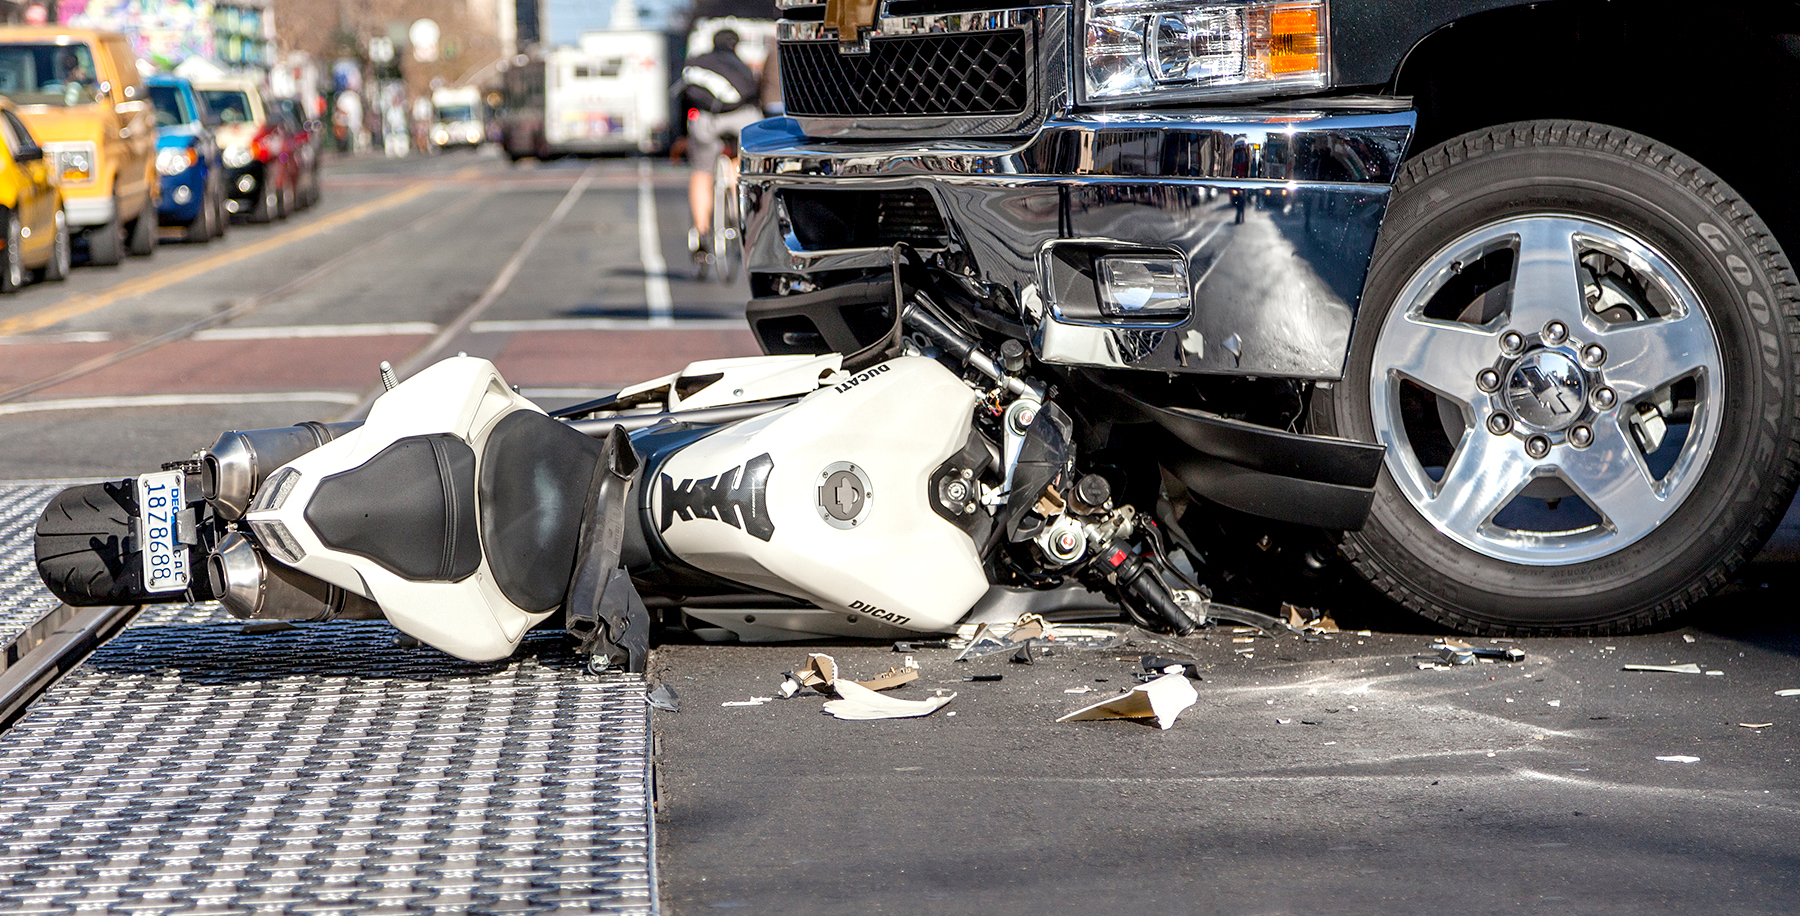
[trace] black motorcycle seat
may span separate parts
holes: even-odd
[[[323,478],[305,510],[305,517],[325,546],[366,557],[402,578],[414,581],[459,581],[474,573],[480,566],[481,547],[476,535],[475,453],[462,439],[443,434],[400,438],[358,467]]]
[[[564,602],[572,576],[587,497],[604,444],[536,411],[518,410],[499,420],[483,449],[479,485],[481,541],[497,586],[510,602],[531,613],[551,610]]]

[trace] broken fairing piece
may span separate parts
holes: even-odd
[[[1298,632],[1309,634],[1336,633],[1341,631],[1328,612],[1312,608],[1304,608],[1288,603],[1283,603],[1282,608],[1288,627]]]
[[[842,698],[826,702],[823,706],[823,711],[840,719],[855,720],[868,720],[921,717],[932,714],[955,698],[956,694],[941,695],[921,700],[900,700],[877,693],[854,682],[840,681],[836,686]]]
[[[1059,717],[1058,722],[1121,718],[1154,718],[1158,727],[1165,730],[1171,727],[1180,713],[1198,700],[1197,692],[1187,678],[1177,674],[1169,674],[1148,683],[1136,686],[1131,691],[1099,702]]]
[[[1621,670],[1628,671],[1657,672],[1667,673],[1702,674],[1700,667],[1695,663],[1677,665],[1655,665],[1629,664],[1622,666]]]
[[[1041,648],[1055,646],[1095,650],[1117,648],[1139,630],[1129,625],[1053,625],[1037,615],[1021,616],[1016,624],[980,624],[966,637],[967,642],[955,660],[960,661],[1027,647]]]
[[[645,701],[652,707],[670,712],[679,712],[679,701],[676,693],[667,684],[658,686],[645,695]]]
[[[1247,625],[1261,630],[1272,637],[1287,633],[1300,632],[1284,621],[1270,615],[1234,606],[1208,602],[1205,607],[1207,615],[1212,619]]]
[[[1163,674],[1180,674],[1192,680],[1204,680],[1193,664],[1181,662],[1166,658],[1149,655],[1145,655],[1140,658],[1140,664],[1143,670],[1150,675],[1146,680],[1154,680],[1154,675]]]
[[[891,689],[916,680],[920,673],[918,666],[912,657],[907,656],[903,666],[893,667],[872,679],[853,682],[871,690],[878,691]]]
[[[803,668],[798,672],[787,672],[779,690],[783,698],[791,698],[802,690],[810,687],[822,693],[830,693],[837,676],[837,667],[834,659],[829,655],[810,653]]]

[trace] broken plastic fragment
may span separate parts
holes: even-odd
[[[1703,673],[1707,676],[1722,676],[1726,673],[1721,670],[1707,670]]]
[[[1311,634],[1330,633],[1339,632],[1339,627],[1329,613],[1318,609],[1301,607],[1285,602],[1281,608],[1289,627],[1299,632]]]
[[[1687,643],[1692,643],[1696,642],[1696,638],[1689,634],[1683,634],[1682,639]]]
[[[1737,724],[1741,727],[1753,729],[1761,729],[1770,727],[1775,723],[1743,723],[1741,722]]]
[[[840,719],[855,720],[870,720],[920,717],[932,714],[955,698],[956,694],[940,695],[921,700],[903,700],[885,696],[854,682],[840,681],[836,686],[841,698],[823,703],[823,711]]]
[[[1656,756],[1657,761],[1672,762],[1690,764],[1698,762],[1701,759],[1695,756],[1683,755]]]
[[[1628,671],[1697,674],[1703,673],[1696,663],[1688,663],[1679,665],[1655,665],[1629,664],[1622,666],[1621,670]]]
[[[1092,688],[1083,686],[1085,687],[1069,688],[1064,690],[1064,694],[1072,694],[1076,695],[1085,694],[1091,692]]]
[[[1775,691],[1775,695],[1781,697],[1785,697],[1800,696],[1800,688],[1792,688]]]
[[[774,697],[754,697],[745,701],[728,701],[720,703],[722,707],[750,707],[759,706],[773,701]]]
[[[645,700],[652,707],[670,712],[679,712],[679,703],[677,695],[669,685],[663,684],[646,693]]]
[[[1158,727],[1165,730],[1171,727],[1180,713],[1197,701],[1198,693],[1187,679],[1179,675],[1166,675],[1154,681],[1136,686],[1129,692],[1103,700],[1060,717],[1057,722],[1120,718],[1154,718]]]

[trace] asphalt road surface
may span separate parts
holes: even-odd
[[[1333,610],[1346,629],[1329,639],[1254,639],[1223,628],[1176,644],[1061,653],[1027,668],[999,657],[958,664],[942,649],[914,653],[924,675],[896,695],[959,694],[931,719],[852,724],[823,715],[816,695],[748,707],[720,705],[766,695],[812,651],[833,653],[853,676],[873,675],[901,657],[876,645],[666,646],[655,652],[651,677],[681,693],[681,713],[657,713],[660,875],[665,911],[770,913],[1790,913],[1800,910],[1800,698],[1774,694],[1800,685],[1800,628],[1794,612],[1800,527],[1792,513],[1770,548],[1728,591],[1660,632],[1608,639],[1518,640],[1526,661],[1421,671],[1432,630],[1402,615],[1353,603]],[[236,225],[221,244],[165,247],[119,268],[78,268],[68,283],[35,285],[0,301],[0,480],[134,474],[209,445],[221,431],[354,415],[376,391],[382,359],[406,373],[457,351],[493,358],[507,379],[547,405],[570,402],[701,359],[756,352],[740,318],[748,288],[695,281],[686,267],[684,171],[630,159],[509,164],[488,154],[332,161],[321,206],[271,226]],[[1054,723],[1056,716],[1130,686],[1140,652],[1185,653],[1202,672],[1198,700],[1167,732],[1129,722]],[[1716,676],[1622,672],[1624,663],[1695,663]]]

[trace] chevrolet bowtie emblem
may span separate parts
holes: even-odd
[[[867,51],[867,37],[864,33],[874,29],[881,0],[827,0],[824,22],[825,27],[835,30],[842,51]]]

